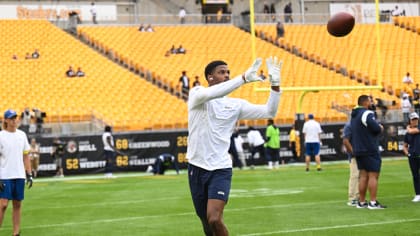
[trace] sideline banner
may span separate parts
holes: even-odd
[[[114,134],[115,145],[119,152],[115,159],[115,172],[124,171],[133,171],[144,172],[149,165],[153,164],[155,160],[160,154],[169,153],[176,157],[181,169],[186,168],[187,160],[186,161],[187,141],[188,135],[187,131],[177,131],[175,132],[155,132]],[[103,152],[102,135],[89,135],[85,136],[59,137],[60,141],[65,142],[65,151],[63,162],[64,174],[69,175],[93,173],[100,173],[104,172],[105,162]],[[345,155],[342,143],[342,131],[344,124],[337,124],[333,125],[322,125],[323,132],[322,137],[321,157],[322,161],[346,160],[347,156]],[[403,139],[405,134],[405,126],[401,123],[385,124],[385,130],[381,138],[380,147],[382,157],[393,156],[402,156]],[[36,142],[40,143],[41,149],[39,172],[40,176],[51,176],[55,174],[56,166],[52,157],[51,157],[53,137],[39,137]],[[281,143],[280,156],[286,160],[291,160],[292,154],[288,145],[290,127],[280,127],[280,139]],[[240,134],[244,140],[244,150],[247,161],[250,156],[249,147],[247,143],[246,129],[241,129]],[[266,165],[267,161],[257,155],[254,158],[254,164],[261,165]],[[297,152],[300,153],[299,162],[304,162],[304,149]],[[258,129],[264,137],[265,129]]]
[[[352,2],[348,3],[330,3],[329,7],[331,16],[339,12],[347,12],[351,14],[355,17],[356,23],[375,23],[376,13],[376,7],[375,3],[359,3]],[[397,3],[379,3],[379,10],[381,14],[389,14],[409,16],[419,16],[419,3],[407,3],[399,2]],[[393,20],[390,17],[389,20]]]
[[[38,3],[10,4],[5,3],[0,5],[0,19],[38,19],[54,21],[59,20],[68,20],[70,12],[77,12],[82,21],[91,21],[91,11],[90,13],[91,6],[89,2],[65,2],[55,1],[50,3]],[[97,12],[97,20],[100,21],[104,20],[109,21],[116,21],[117,17],[117,8],[115,3],[95,3],[95,7]]]

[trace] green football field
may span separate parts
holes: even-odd
[[[233,182],[229,203],[226,207],[224,217],[231,235],[370,235],[419,235],[420,213],[420,203],[411,202],[414,194],[407,159],[384,159],[379,185],[378,199],[382,204],[387,205],[388,209],[380,210],[357,209],[346,205],[347,197],[348,167],[347,162],[324,163],[322,172],[313,171],[306,173],[302,165],[287,165],[275,170],[268,170],[261,168],[254,170],[234,170]],[[117,174],[118,178],[105,180],[102,175],[66,177],[62,179],[48,178],[35,179],[34,187],[26,192],[22,217],[21,235],[37,236],[88,235],[203,235],[200,222],[194,212],[189,192],[186,171],[176,176],[171,172],[164,176],[153,176],[142,173]],[[11,235],[11,203],[9,205],[0,235]]]

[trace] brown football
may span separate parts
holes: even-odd
[[[340,12],[332,16],[328,22],[327,27],[328,32],[333,36],[338,37],[342,37],[348,35],[352,30],[355,24],[355,18],[351,14],[344,12]]]

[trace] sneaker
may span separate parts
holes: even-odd
[[[355,200],[352,200],[348,202],[347,203],[348,206],[357,206],[358,204],[358,200],[354,199]]]
[[[364,203],[358,202],[356,207],[359,208],[368,208],[368,204],[369,203],[365,202]]]
[[[412,202],[420,202],[420,195],[416,195],[413,199]]]
[[[309,172],[309,168],[306,168],[306,172]]]
[[[377,200],[374,204],[370,203],[368,205],[368,209],[373,209],[371,210],[376,209],[384,209],[387,207],[383,205],[381,205]]]
[[[317,168],[317,171],[322,171],[322,168]]]

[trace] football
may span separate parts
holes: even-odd
[[[331,17],[327,24],[327,30],[332,36],[339,37],[343,37],[349,34],[352,30],[355,24],[355,18],[350,14],[345,12],[341,12],[336,14]]]

